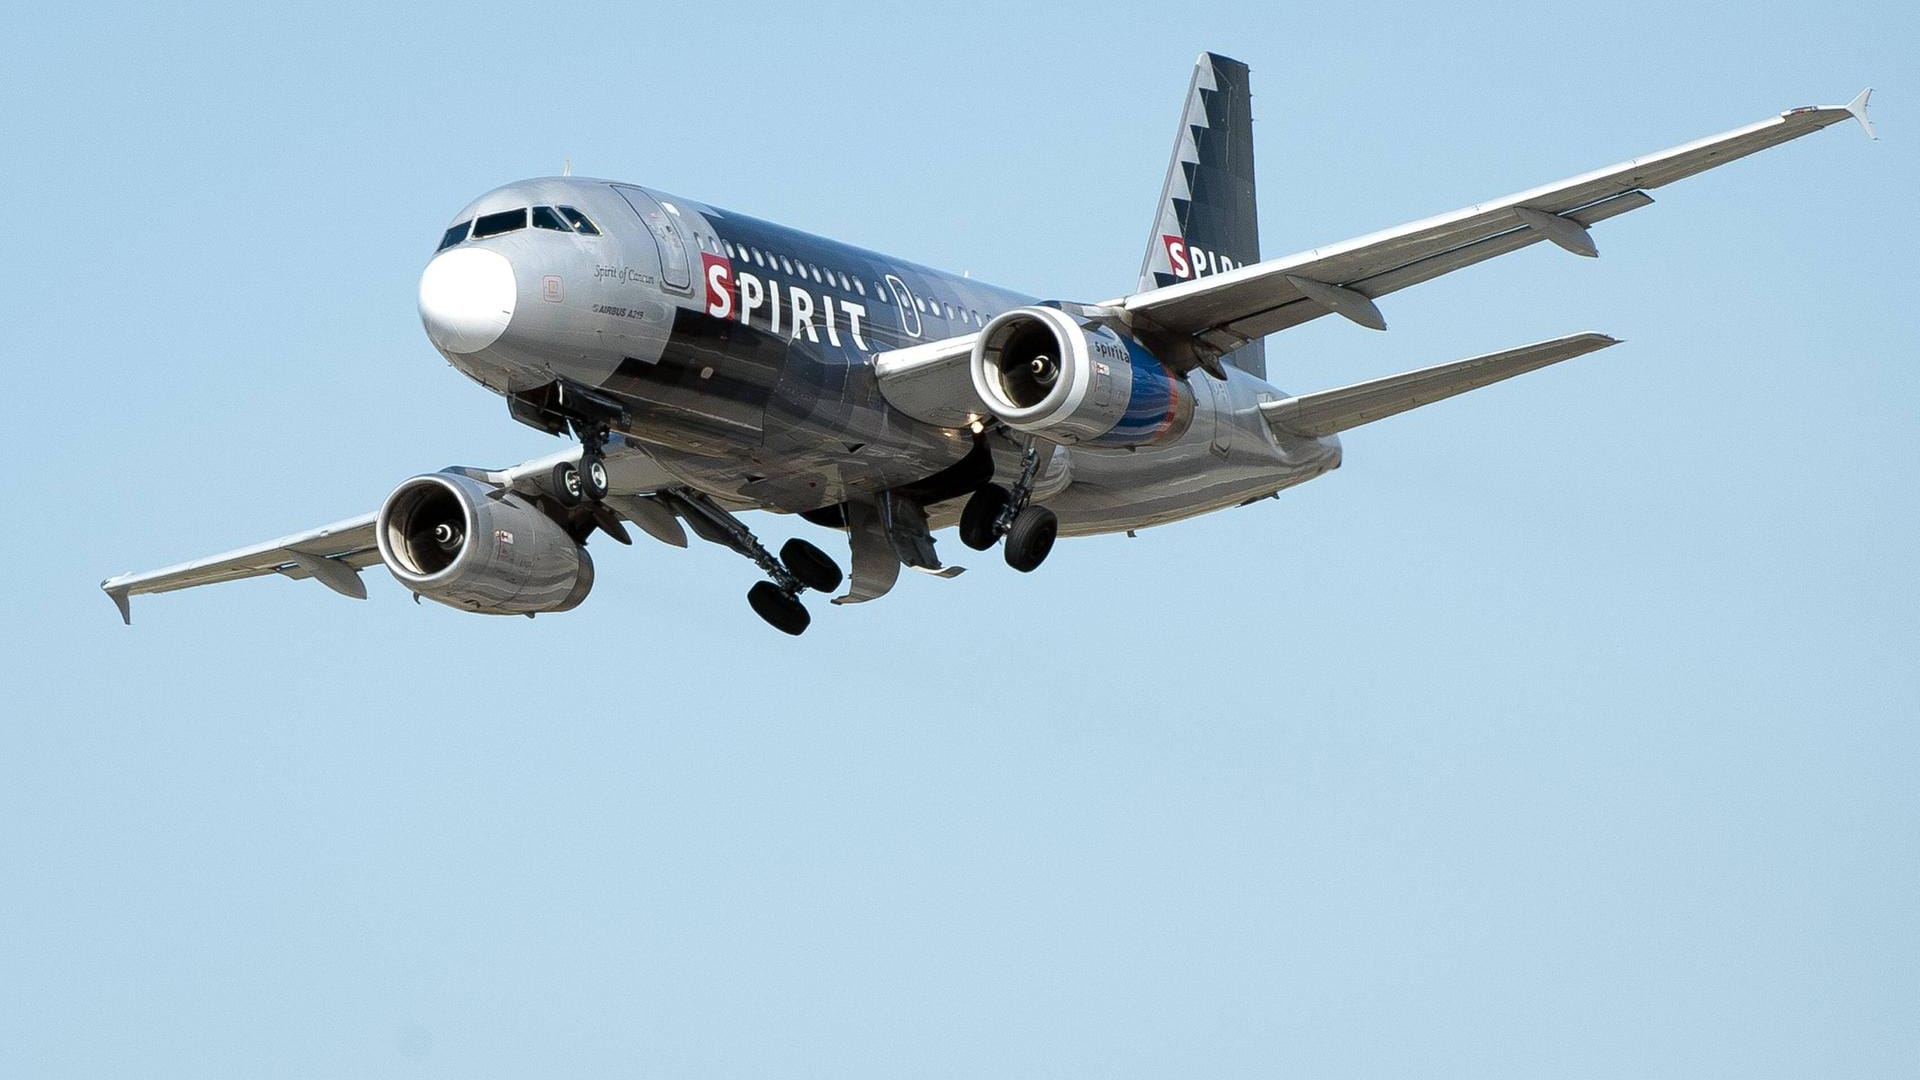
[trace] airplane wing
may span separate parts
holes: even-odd
[[[157,593],[275,573],[298,579],[313,577],[342,594],[364,600],[367,591],[357,571],[380,561],[374,534],[375,514],[369,514],[218,555],[143,573],[121,575],[102,582],[102,588],[113,599],[125,622],[130,623],[130,596],[137,594]]]
[[[1586,257],[1598,254],[1588,227],[1653,202],[1647,191],[1852,118],[1874,135],[1866,110],[1871,88],[1843,106],[1800,107],[1750,125],[1551,184],[1351,240],[1079,308],[1091,317],[1115,318],[1139,331],[1152,331],[1155,342],[1192,345],[1202,364],[1252,341],[1332,312],[1374,329],[1386,328],[1375,298],[1544,240]],[[888,401],[916,419],[960,428],[989,414],[973,386],[967,364],[977,333],[885,351],[874,357],[875,374]]]
[[[1116,299],[1103,304],[1169,335],[1188,336],[1223,354],[1247,342],[1333,312],[1370,328],[1385,329],[1375,298],[1546,239],[1581,256],[1598,254],[1587,230],[1591,225],[1653,202],[1647,191],[1854,117],[1873,135],[1866,111],[1870,88],[1845,105],[1798,108],[1750,125],[1551,184],[1351,240]]]
[[[1617,339],[1603,334],[1588,332],[1347,386],[1260,404],[1265,419],[1277,432],[1310,437],[1326,436],[1620,343]]]
[[[312,578],[343,595],[363,600],[368,594],[358,571],[381,562],[375,536],[375,512],[235,550],[151,571],[121,575],[103,581],[101,587],[115,603],[125,621],[130,623],[130,597],[273,574],[299,580]],[[625,517],[666,542],[685,545],[684,534],[670,516],[638,495],[670,486],[673,481],[644,454],[616,439],[605,452],[612,494],[604,501]],[[555,464],[579,460],[578,445],[504,470],[457,470],[497,486],[531,496],[547,494]]]
[[[876,379],[889,404],[916,419],[943,427],[960,428],[989,416],[990,410],[975,388],[967,365],[979,333],[970,333],[877,353],[873,362]]]

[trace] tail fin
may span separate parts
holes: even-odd
[[[1259,250],[1249,70],[1245,63],[1204,52],[1196,63],[1140,277],[1140,289],[1146,290],[1260,261]],[[1264,343],[1256,340],[1224,358],[1256,376],[1265,377]]]

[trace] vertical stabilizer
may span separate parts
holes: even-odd
[[[1141,272],[1139,287],[1145,291],[1259,261],[1249,70],[1245,63],[1204,52],[1196,63]],[[1226,357],[1227,361],[1253,374],[1265,377],[1264,343],[1255,341]]]

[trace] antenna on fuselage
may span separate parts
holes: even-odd
[[[571,164],[571,158],[566,158],[563,163],[563,167],[562,176],[569,177],[572,175]]]

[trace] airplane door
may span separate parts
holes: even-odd
[[[644,190],[632,187],[615,185],[616,189],[637,214],[655,242],[659,252],[663,286],[668,290],[685,294],[692,293],[690,258],[684,235],[684,228],[677,220],[677,215],[670,212]]]
[[[1206,383],[1211,389],[1215,424],[1210,449],[1212,453],[1222,458],[1228,458],[1234,418],[1231,392],[1227,383],[1196,371],[1194,377]]]
[[[907,336],[917,339],[922,336],[923,330],[920,315],[916,307],[914,296],[898,276],[887,274],[885,279],[901,313],[901,324],[903,331]]]

